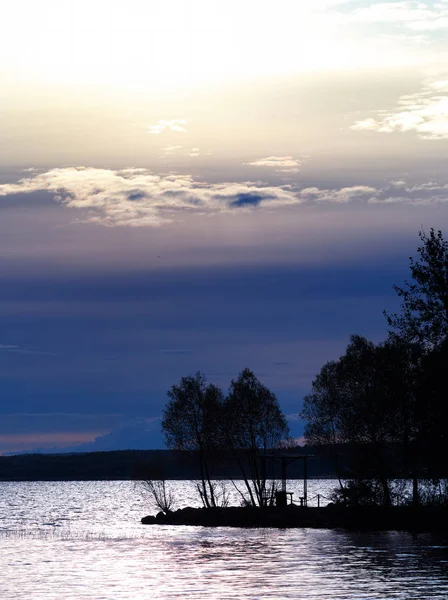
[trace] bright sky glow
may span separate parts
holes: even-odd
[[[64,83],[104,84],[122,87],[131,86],[153,89],[247,77],[330,69],[345,69],[386,64],[407,64],[420,61],[417,54],[405,52],[398,39],[377,39],[373,30],[370,36],[360,35],[359,26],[366,22],[397,23],[403,28],[412,25],[413,29],[443,25],[444,3],[431,11],[421,3],[404,2],[357,8],[350,2],[341,0],[306,3],[298,0],[247,0],[243,2],[207,0],[130,0],[125,3],[115,0],[42,0],[16,0],[2,5],[2,34],[0,42],[0,57],[9,77],[28,80],[41,80]]]

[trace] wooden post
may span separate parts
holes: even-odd
[[[263,489],[260,490],[261,495],[260,500],[260,506],[267,506],[268,500],[266,492],[266,456],[261,456],[261,478],[263,482]]]
[[[320,508],[320,494],[317,494],[317,500],[318,508]]]
[[[307,456],[305,456],[304,459],[304,505],[307,506]]]
[[[286,457],[283,456],[282,459],[282,492],[285,492],[286,494],[286,470],[287,466]]]

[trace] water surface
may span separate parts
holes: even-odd
[[[413,535],[401,532],[365,533],[307,529],[299,530],[208,528],[140,525],[140,517],[152,512],[149,501],[132,482],[60,482],[0,483],[0,600],[25,600],[178,599],[248,599],[419,600],[448,598],[448,540],[436,535]],[[195,504],[194,490],[189,482],[175,482],[175,494],[181,504]],[[312,498],[318,492],[325,494],[334,482],[312,481],[309,492]]]

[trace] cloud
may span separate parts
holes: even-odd
[[[51,353],[27,349],[21,347],[17,345],[7,344],[0,344],[0,352],[8,352],[17,354],[40,355],[48,355]]]
[[[302,161],[301,159],[297,159],[291,156],[283,156],[279,157],[275,156],[268,157],[259,159],[249,162],[243,164],[256,167],[274,168],[276,171],[283,172],[299,172]]]
[[[372,204],[395,204],[424,205],[444,203],[448,201],[448,184],[433,182],[429,182],[409,184],[405,181],[400,180],[389,182],[381,188],[376,188],[369,186],[355,186],[336,189],[321,189],[314,187],[302,189],[299,193],[301,199],[305,202],[343,204],[354,202]]]
[[[432,18],[436,18],[440,15],[440,11],[433,11],[429,10],[428,6],[419,1],[403,1],[399,2],[386,2],[372,3],[368,6],[358,8],[352,11],[351,18],[358,21],[367,22],[389,22],[406,23],[425,20]]]
[[[182,151],[183,146],[179,145],[172,145],[164,148],[162,148],[162,152],[165,156],[169,156],[175,154],[177,154],[181,149]]]
[[[139,417],[128,421],[108,432],[89,431],[48,433],[0,435],[0,451],[3,445],[15,446],[16,450],[6,454],[15,454],[20,453],[17,449],[25,449],[29,453],[54,453],[108,451],[119,450],[144,450],[150,448],[159,448],[163,447],[160,423],[160,417],[147,418]]]
[[[403,26],[415,31],[428,31],[440,29],[448,27],[448,6],[446,2],[441,2],[429,4],[421,2],[417,0],[406,0],[397,2],[383,2],[375,3],[373,1],[370,5],[354,9],[350,14],[350,20],[364,23],[395,23],[402,28]]]
[[[367,200],[374,196],[378,191],[377,189],[369,186],[353,186],[339,189],[320,189],[316,187],[307,188],[300,190],[300,195],[303,200],[318,202],[347,203],[357,200]]]
[[[399,187],[405,187],[406,191],[411,193],[413,192],[432,191],[430,192],[437,191],[447,193],[448,188],[448,184],[442,184],[435,182],[430,182],[408,186],[403,182],[398,182],[402,185]]]
[[[370,198],[368,202],[371,204],[401,204],[405,203],[408,204],[412,203],[408,197],[400,196],[390,196],[388,197],[374,197]]]
[[[160,120],[155,124],[148,127],[148,133],[154,135],[158,135],[162,133],[167,130],[174,132],[186,132],[186,128],[183,126],[188,122],[183,119],[173,119],[171,120]]]
[[[89,443],[68,448],[61,448],[60,451],[90,452],[95,451],[127,450],[129,449],[142,450],[150,448],[160,448],[162,444],[160,417],[146,418],[141,417],[130,420],[122,426],[112,430],[108,433],[99,436]]]
[[[163,156],[171,156],[175,155],[179,156],[180,155],[187,156],[195,158],[201,155],[200,149],[196,147],[190,149],[190,150],[184,149],[184,147],[180,145],[173,145],[162,148],[162,152]]]
[[[448,78],[427,81],[421,91],[415,94],[401,96],[398,101],[396,109],[392,111],[377,111],[377,116],[365,118],[354,123],[350,128],[359,131],[372,131],[382,133],[405,132],[415,132],[421,139],[433,140],[448,139]]]
[[[356,202],[367,204],[394,202],[407,202],[411,204],[446,201],[447,187],[436,182],[425,182],[411,186],[402,181],[391,182],[380,188],[364,185],[328,189],[316,187],[301,188],[290,184],[275,186],[260,182],[234,182],[212,183],[196,180],[191,175],[157,174],[142,168],[115,170],[79,167],[53,169],[40,173],[35,173],[14,183],[0,184],[0,197],[44,191],[52,194],[55,200],[68,208],[80,211],[79,221],[111,226],[159,226],[179,218],[183,211],[212,215],[258,210],[272,210],[308,204],[320,204],[325,203],[339,205]]]
[[[420,45],[428,45],[432,43],[425,34],[407,34],[395,33],[393,34],[382,34],[379,36],[382,40],[396,42],[401,42],[405,44]]]
[[[57,168],[19,180],[17,183],[0,185],[0,196],[46,191],[54,195],[55,199],[68,208],[85,210],[86,216],[81,220],[106,225],[157,226],[173,219],[180,210],[199,211],[213,213],[227,212],[240,208],[267,207],[271,208],[297,204],[301,202],[295,190],[288,186],[271,186],[258,183],[246,182],[239,183],[229,182],[211,184],[194,180],[190,175],[155,174],[146,169],[131,168],[119,170],[74,167],[72,168]]]
[[[436,204],[442,204],[448,202],[448,184],[443,184],[435,182],[430,182],[418,184],[408,184],[404,181],[392,181],[391,184],[375,196],[369,199],[369,204],[405,204],[418,206],[422,206]]]
[[[79,432],[56,432],[34,433],[0,433],[0,454],[9,455],[28,453],[51,453],[63,451],[77,451],[78,448],[84,448],[80,445],[84,442],[90,442],[92,438],[101,439],[96,437],[105,432],[94,431],[92,432],[81,431]],[[74,446],[67,449],[60,447],[69,444],[74,444]]]
[[[429,20],[425,20],[417,21],[407,26],[410,28],[419,31],[431,31],[448,28],[448,17],[440,17]]]
[[[231,207],[257,206],[265,199],[261,194],[253,193],[241,193],[237,195],[236,199],[231,202]]]

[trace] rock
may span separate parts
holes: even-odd
[[[156,519],[154,516],[150,515],[145,517],[144,516],[141,520],[141,523],[144,524],[154,524],[156,523]]]

